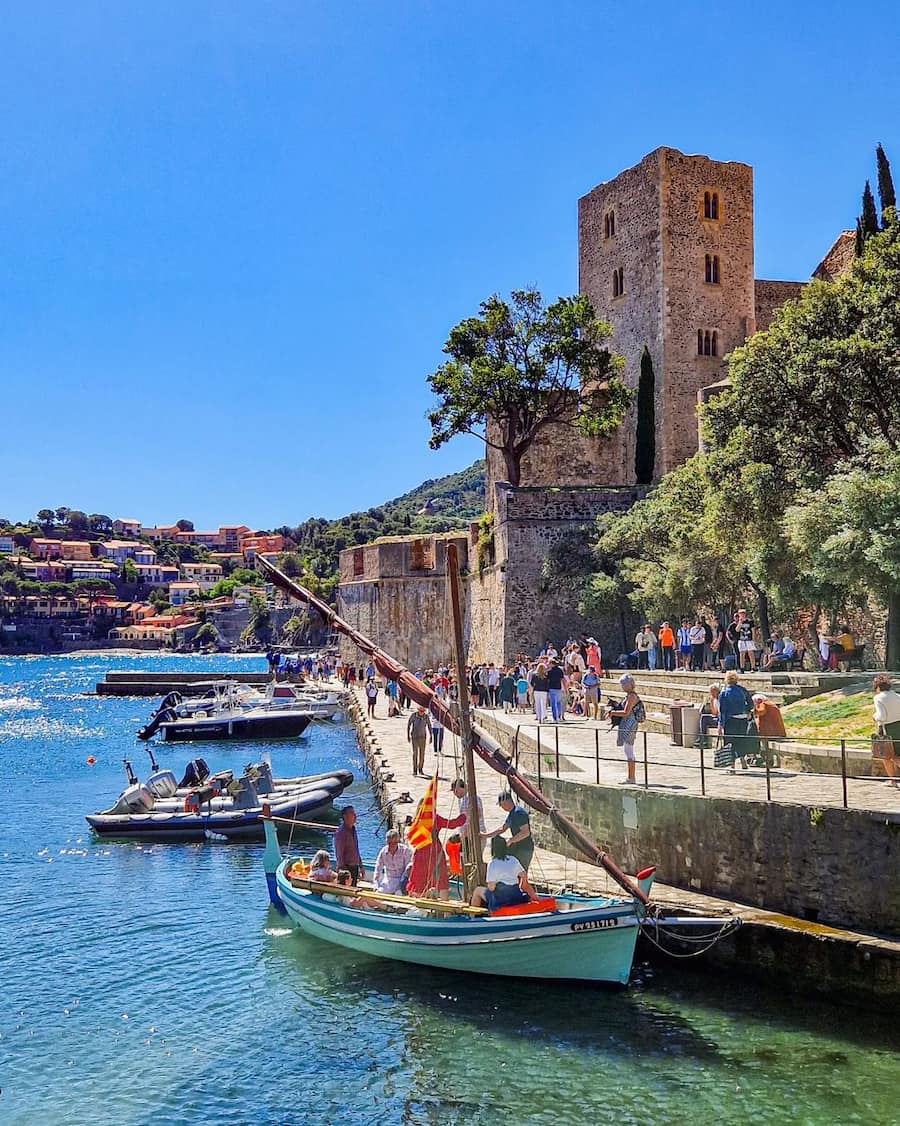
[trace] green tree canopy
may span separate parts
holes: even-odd
[[[537,289],[513,291],[509,303],[494,295],[482,303],[477,316],[466,318],[452,329],[443,350],[450,358],[427,378],[439,404],[427,416],[432,429],[430,444],[435,450],[460,433],[477,435],[502,453],[510,484],[519,485],[522,457],[543,428],[553,423],[568,423],[593,436],[610,436],[622,422],[632,394],[618,375],[623,362],[605,346],[613,330],[597,318],[587,296],[562,297],[547,307]]]

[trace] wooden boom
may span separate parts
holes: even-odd
[[[286,871],[285,875],[291,884],[318,894],[331,894],[347,898],[364,898],[391,905],[406,907],[415,907],[430,911],[479,917],[489,915],[485,908],[471,906],[460,901],[446,900],[437,900],[393,894],[355,887],[347,887],[336,883],[311,880],[305,877],[295,876]]]

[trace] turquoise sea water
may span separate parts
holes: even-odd
[[[639,967],[627,992],[463,977],[374,960],[304,938],[269,908],[259,845],[137,845],[93,840],[82,815],[106,804],[122,789],[125,754],[145,773],[146,753],[133,734],[151,711],[152,700],[93,697],[87,694],[109,668],[260,668],[256,659],[166,658],[145,655],[0,659],[0,957],[3,965],[0,1016],[0,1124],[381,1123],[888,1123],[900,1121],[900,1063],[896,1013],[876,1017],[756,990],[726,978]],[[359,778],[353,790],[365,845],[375,848],[379,821],[351,728],[319,725],[305,739],[274,745],[275,773],[296,774],[349,765]],[[206,745],[212,766],[241,768],[261,747]],[[160,761],[179,772],[189,754],[186,747],[159,748]]]

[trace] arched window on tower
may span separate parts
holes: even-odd
[[[703,203],[704,211],[704,218],[710,220],[718,220],[719,214],[719,198],[716,192],[705,191]]]
[[[714,357],[718,355],[718,335],[716,331],[713,331],[711,335],[711,352],[710,354]]]
[[[711,355],[711,333],[707,330],[704,334],[704,342],[703,353],[706,357]]]
[[[615,212],[611,211],[609,214],[610,234],[610,237],[614,237],[616,233],[615,224]]]
[[[698,329],[697,334],[697,354],[703,356],[703,342],[704,344],[703,331]]]
[[[613,286],[613,297],[617,297],[621,296],[624,290],[623,285],[623,268],[620,267],[613,270],[612,280]]]
[[[618,292],[620,296],[624,294],[624,271],[623,267],[619,267],[617,272],[618,276]]]
[[[705,282],[711,284],[719,284],[719,256],[706,254],[705,259]]]

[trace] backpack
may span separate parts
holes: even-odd
[[[646,720],[646,711],[645,706],[642,700],[638,698],[635,703],[631,714],[639,724]]]

